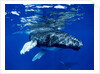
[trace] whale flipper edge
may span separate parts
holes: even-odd
[[[34,41],[30,41],[25,43],[21,51],[20,50],[20,54],[25,54],[25,52],[29,52],[30,50],[31,49],[37,45],[37,41],[36,40]]]
[[[42,50],[33,57],[32,61],[34,61],[41,58],[46,52],[46,51],[42,49]]]

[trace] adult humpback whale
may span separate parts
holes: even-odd
[[[81,41],[70,35],[65,32],[57,30],[54,30],[49,28],[48,31],[41,31],[41,30],[37,32],[34,32],[34,31],[30,33],[29,37],[30,41],[25,43],[21,51],[20,50],[20,54],[25,54],[25,52],[29,52],[30,50],[31,49],[35,47],[36,46],[40,48],[42,48],[40,52],[35,55],[32,60],[33,61],[34,61],[41,58],[45,53],[47,51],[56,51],[66,48],[64,49],[68,49],[79,50],[82,46],[83,45]]]

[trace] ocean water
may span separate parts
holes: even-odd
[[[73,5],[65,4],[43,4],[26,4],[28,5],[22,4],[6,4],[5,7],[5,70],[94,70],[94,5],[92,4],[71,4]],[[64,23],[65,27],[61,30],[77,38],[82,41],[83,45],[80,49],[81,50],[77,51],[70,49],[64,49],[61,51],[57,51],[55,52],[51,51],[47,51],[45,55],[41,58],[33,62],[32,59],[41,49],[37,47],[34,48],[29,52],[23,55],[20,54],[20,51],[25,43],[29,41],[29,35],[28,35],[24,33],[30,26],[30,21],[36,21],[41,23],[43,22],[38,21],[38,17],[44,16],[50,13],[54,13],[52,12],[68,12],[68,15],[71,14],[73,15],[66,17],[69,18],[64,21],[66,22],[62,22],[58,23],[60,24]],[[35,16],[34,19],[27,19],[27,17],[32,17],[30,16]],[[56,15],[54,15],[53,14],[52,18],[59,19],[54,17],[56,17]],[[51,17],[47,17],[48,20]],[[62,18],[67,18],[63,16]],[[44,22],[46,21],[42,21]]]

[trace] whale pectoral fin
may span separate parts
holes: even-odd
[[[29,52],[30,50],[31,49],[37,45],[37,41],[28,41],[30,42],[26,42],[23,47],[21,51],[20,50],[20,54],[25,54],[25,52]]]
[[[34,61],[41,58],[46,52],[46,51],[42,49],[42,50],[33,57],[32,61]]]

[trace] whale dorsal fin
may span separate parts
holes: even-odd
[[[30,41],[25,43],[21,51],[20,50],[20,54],[25,54],[25,52],[29,52],[30,50],[31,49],[37,45],[37,41],[36,40],[34,41]]]
[[[34,61],[41,58],[46,52],[47,51],[43,49],[33,57],[32,61]]]

